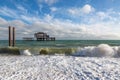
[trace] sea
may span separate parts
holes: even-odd
[[[39,54],[41,49],[46,49],[46,50],[51,52],[52,51],[50,50],[54,50],[52,52],[56,53],[62,53],[66,52],[69,53],[73,53],[74,51],[75,55],[78,51],[78,54],[83,55],[83,54],[87,55],[91,54],[90,56],[94,54],[92,53],[96,53],[93,55],[100,56],[107,56],[105,55],[110,56],[112,56],[117,54],[117,56],[119,55],[120,57],[120,40],[64,40],[48,41],[34,41],[36,40],[31,41],[17,40],[15,42],[15,47],[19,48],[21,50],[28,50],[33,54]],[[0,40],[0,48],[8,47],[8,40]]]
[[[111,46],[120,46],[120,40],[63,40],[49,41],[28,41],[20,40],[16,40],[15,45],[16,47],[23,48],[21,47],[30,48],[44,48],[49,47],[64,48],[73,48],[71,47],[75,48],[79,47],[92,46],[96,46],[100,44],[107,44]],[[0,40],[0,47],[7,47],[8,45],[8,40]]]

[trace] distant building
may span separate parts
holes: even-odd
[[[35,37],[37,41],[54,41],[55,39],[55,37],[51,37],[46,33],[42,32],[38,32],[34,34]]]

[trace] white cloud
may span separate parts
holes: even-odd
[[[79,13],[79,9],[68,9],[68,12],[73,15],[78,14]]]
[[[17,9],[15,10],[12,9],[7,7],[0,7],[0,15],[8,17],[16,20],[20,20],[25,21],[29,23],[36,21],[37,21],[39,20],[39,16],[37,14],[39,13],[37,11],[33,11],[33,13],[27,13],[27,8],[26,10],[23,6],[19,5],[15,5],[17,6]],[[19,10],[18,11],[18,9],[19,9]]]
[[[20,19],[29,23],[32,23],[40,20],[39,17],[34,16],[30,16],[22,15],[21,14]]]
[[[20,28],[20,29],[23,28],[28,24],[25,24],[24,22],[20,20],[15,20],[7,22],[10,23],[8,24],[17,28]],[[18,30],[19,30],[19,29],[18,29]]]
[[[42,11],[43,5],[39,4],[39,9],[40,13],[44,13]]]
[[[56,19],[55,19],[51,16],[50,15],[46,15],[46,19],[45,17],[44,20],[39,20],[34,22],[30,25],[29,25],[25,23],[20,20],[7,21],[1,18],[0,20],[4,21],[4,24],[1,24],[5,26],[0,26],[0,30],[1,30],[0,34],[5,34],[3,35],[5,36],[0,35],[2,36],[1,39],[6,37],[3,37],[8,35],[4,33],[8,32],[7,29],[9,25],[16,27],[16,33],[17,39],[22,39],[22,37],[31,37],[29,36],[33,37],[35,32],[37,32],[42,31],[47,33],[51,36],[55,36],[58,39],[120,39],[120,34],[119,29],[120,29],[119,27],[120,25],[117,25],[117,26],[113,28],[116,24],[114,23],[100,23],[87,25],[85,24],[78,24],[68,21],[63,21]],[[49,22],[48,20],[49,18]]]
[[[57,8],[56,7],[52,7],[49,9],[53,12],[57,11]]]
[[[7,23],[7,21],[2,18],[0,18],[0,26],[1,26]]]
[[[4,6],[5,7],[0,7],[0,15],[12,17],[17,17],[19,16],[15,13],[18,13],[14,10]]]
[[[112,16],[108,13],[110,12],[106,12],[100,11],[98,13],[97,11],[95,16],[96,20],[101,20],[101,21],[105,20],[109,20],[109,21],[114,17],[110,17]]]
[[[85,5],[81,8],[79,8],[81,7],[77,8],[76,7],[68,9],[68,11],[71,15],[76,16],[82,16],[86,14],[90,14],[92,12],[96,10],[91,6],[92,5],[87,4]]]
[[[14,13],[11,13],[13,10],[8,8],[7,7],[9,13],[8,14],[8,16],[12,14],[12,15],[16,14],[18,18],[14,19],[16,20],[8,21],[2,18],[0,18],[0,30],[0,36],[2,36],[0,39],[5,38],[3,37],[8,35],[6,34],[5,34],[9,25],[14,26],[16,27],[17,33],[17,39],[22,39],[22,37],[29,36],[33,36],[35,32],[37,32],[42,31],[47,33],[51,35],[51,36],[55,36],[58,39],[120,39],[120,31],[119,33],[120,27],[120,21],[119,23],[120,17],[117,15],[120,15],[120,13],[115,12],[111,10],[105,11],[107,12],[100,11],[96,12],[98,11],[93,12],[94,10],[94,8],[93,7],[89,5],[86,5],[81,8],[72,8],[68,10],[69,9],[64,9],[64,11],[69,11],[69,13],[77,17],[80,18],[80,17],[86,15],[84,14],[88,15],[80,20],[83,20],[79,23],[76,23],[72,20],[68,20],[55,18],[49,14],[47,14],[41,18],[37,16],[21,14],[22,15],[17,14],[17,13],[15,10]],[[50,7],[51,11],[56,12],[61,11],[59,12],[64,12],[59,10],[58,11],[58,7],[57,9],[54,7]],[[1,8],[3,11],[3,12],[0,10],[3,13],[0,13],[0,15],[4,13],[5,12],[6,14],[3,14],[7,16],[7,12],[6,8],[5,10]],[[89,22],[89,24],[81,22],[85,20],[87,22]],[[29,22],[30,24],[25,23],[25,22]],[[104,21],[104,20],[108,20],[109,21]],[[1,35],[2,34],[4,34],[4,36]],[[68,13],[65,12],[67,15]],[[15,16],[10,16],[13,17]],[[94,16],[91,16],[92,15]]]
[[[21,5],[16,5],[17,7],[21,12],[21,13],[25,13],[26,14],[27,13],[27,9],[26,9]]]
[[[107,15],[103,12],[99,12],[96,14],[100,17],[105,17]]]
[[[46,0],[44,1],[50,5],[55,3],[59,0]]]
[[[49,22],[54,18],[48,14],[46,14],[44,18],[44,22],[45,21]]]
[[[83,6],[81,10],[83,13],[88,14],[94,10],[95,9],[90,6],[92,5],[87,4]]]
[[[43,2],[49,5],[51,5],[59,1],[57,0],[38,0],[39,3],[43,3]]]

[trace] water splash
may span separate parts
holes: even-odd
[[[74,55],[80,56],[93,57],[120,57],[120,46],[115,46],[113,47],[107,44],[101,44],[97,46],[90,46],[79,49],[78,50]]]
[[[30,49],[26,49],[19,52],[21,53],[19,54],[28,56],[32,55],[30,51],[28,50]]]

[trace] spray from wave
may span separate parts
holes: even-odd
[[[101,44],[97,46],[90,46],[82,48],[77,49],[79,50],[73,55],[79,56],[92,57],[120,57],[120,46],[116,46],[112,47],[107,44]]]
[[[42,54],[49,55],[55,55],[57,54],[62,55],[60,54],[65,55],[63,54],[68,55],[78,56],[93,57],[120,57],[120,46],[111,46],[107,44],[101,44],[97,46],[93,46],[83,47],[81,49],[81,47],[77,49],[75,48],[42,48],[44,49],[36,48],[38,49],[34,48],[36,49],[32,48],[33,49],[29,48],[31,49],[27,48],[29,49],[22,48],[24,49],[14,48],[0,48],[0,53],[3,54],[1,53],[5,54],[4,53],[8,54],[12,54],[25,55],[38,55]]]
[[[30,49],[28,49],[20,51],[20,54],[23,55],[29,56],[32,55],[30,51],[28,50]]]

